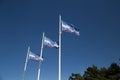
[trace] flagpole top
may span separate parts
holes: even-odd
[[[45,34],[45,32],[42,33]]]
[[[28,46],[28,50],[30,50],[30,46]]]
[[[61,18],[61,14],[59,14],[59,18]]]

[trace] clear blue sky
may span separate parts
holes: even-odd
[[[32,47],[31,48],[31,51],[35,53],[35,54],[39,54],[40,50],[42,33],[43,31],[47,34],[45,35],[56,41],[58,41],[58,18],[59,14],[61,14],[64,21],[74,24],[76,27],[80,29],[80,33],[81,35],[79,37],[73,34],[63,32],[62,39],[62,80],[67,80],[71,73],[79,73],[83,74],[87,67],[92,66],[92,63],[93,64],[99,67],[108,67],[112,62],[116,62],[119,63],[118,58],[119,60],[120,54],[120,1],[118,0],[62,0],[0,0],[0,80],[21,80],[22,78],[22,74],[28,46]],[[44,60],[41,66],[41,80],[57,80],[58,66],[58,50],[56,49],[45,46],[43,52]],[[33,61],[28,61],[27,71],[25,75],[25,80],[35,80],[37,79],[37,75],[38,63]]]

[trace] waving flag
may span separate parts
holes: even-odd
[[[59,47],[57,43],[46,37],[44,37],[44,43],[43,41],[44,45],[50,46],[48,47],[53,47],[58,48]]]
[[[37,61],[43,61],[43,58],[41,58],[37,55],[33,53],[30,51],[29,55],[29,59]]]
[[[71,32],[69,33],[74,33],[79,36],[80,34],[79,30],[76,28],[71,24],[65,23],[67,22],[62,21],[62,31]]]

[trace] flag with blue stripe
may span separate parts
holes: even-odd
[[[46,37],[44,37],[44,45],[46,45],[50,47],[53,47],[58,48],[59,47],[57,43]]]
[[[37,55],[33,53],[30,51],[29,55],[29,59],[37,61],[43,61],[43,58],[41,58]]]
[[[62,22],[62,31],[64,31],[68,32],[73,33],[79,36],[80,34],[79,30],[76,28],[71,24],[67,23],[63,21]]]

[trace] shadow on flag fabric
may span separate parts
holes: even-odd
[[[67,23],[63,21],[62,22],[62,31],[64,31],[68,32],[73,33],[79,36],[80,34],[79,30],[76,28],[71,24]]]
[[[58,48],[59,46],[57,43],[46,37],[44,37],[44,40],[43,44],[48,46],[51,47]]]
[[[42,58],[35,54],[30,51],[29,55],[29,59],[37,61],[43,61],[43,58]]]

